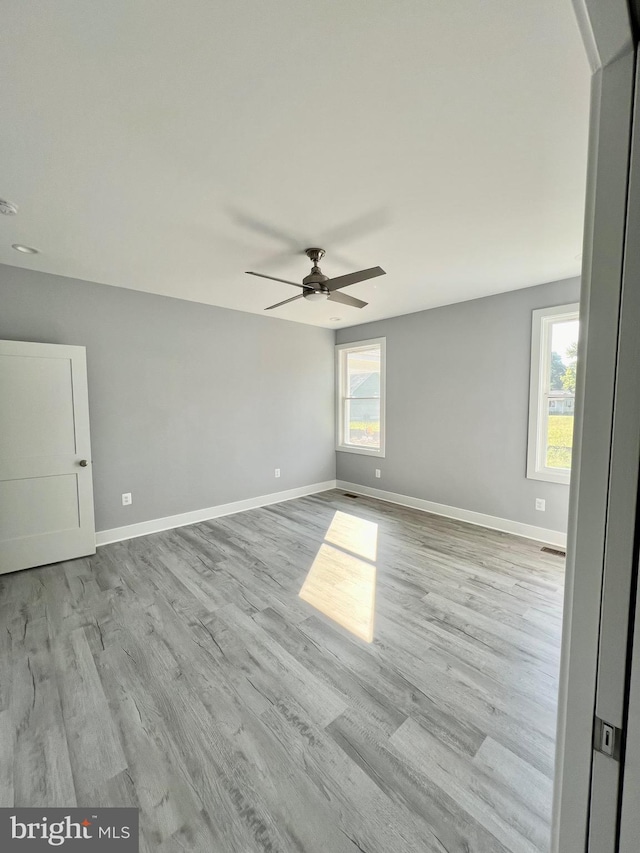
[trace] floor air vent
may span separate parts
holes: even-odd
[[[350,493],[343,493],[343,496],[353,499],[358,499],[359,497],[358,495]]]
[[[549,553],[557,556],[566,557],[566,551],[545,546],[541,548],[541,552]]]

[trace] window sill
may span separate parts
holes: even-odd
[[[343,445],[337,445],[335,449],[338,451],[361,455],[374,456],[381,458],[385,457],[384,449],[376,449]]]
[[[549,470],[531,471],[527,471],[526,479],[533,479],[535,480],[568,485],[570,484],[570,472],[548,469]]]

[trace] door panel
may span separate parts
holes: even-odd
[[[5,356],[0,359],[0,386],[4,400],[19,401],[19,405],[6,405],[0,411],[0,458],[7,456],[19,458],[48,455],[74,454],[76,449],[73,408],[72,363],[71,358],[56,358]],[[23,392],[29,388],[29,395]]]
[[[2,341],[0,345],[0,533],[0,574],[95,553],[95,539],[85,349],[81,347]]]
[[[81,525],[78,511],[77,478],[72,473],[56,476],[17,479],[0,482],[0,539],[5,540],[61,531],[78,529]]]

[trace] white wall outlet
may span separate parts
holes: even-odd
[[[381,476],[381,469],[375,469],[375,476],[376,478],[380,478]]]
[[[123,493],[122,496],[122,504],[123,506],[127,506],[132,504],[132,494],[130,493]]]
[[[535,506],[536,510],[541,511],[545,511],[546,507],[546,503],[545,499],[540,498],[536,498],[535,502]]]
[[[276,468],[275,471],[275,478],[280,478],[281,474],[280,472],[280,468]]]

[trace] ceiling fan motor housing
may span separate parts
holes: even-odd
[[[307,255],[313,264],[310,274],[303,279],[303,286],[313,288],[316,292],[329,294],[328,288],[323,287],[324,282],[328,281],[329,277],[323,274],[318,264],[325,253],[324,249],[316,248],[310,248],[305,250]]]
[[[303,285],[305,289],[302,296],[313,299],[326,298],[330,295],[328,287],[323,283],[329,280],[329,277],[321,273],[320,268],[314,265],[310,274],[303,279]]]
[[[315,289],[322,289],[322,285],[329,280],[329,277],[323,274],[318,267],[314,266],[310,274],[303,279],[303,285],[311,287]]]

